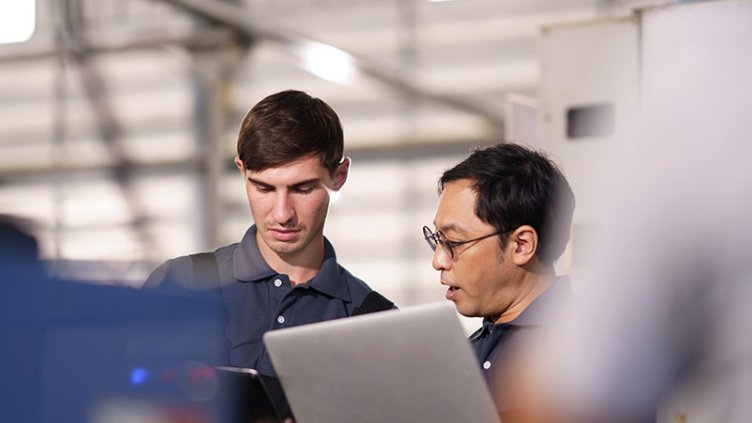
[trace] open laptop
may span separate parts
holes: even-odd
[[[297,423],[406,422],[499,422],[498,415],[474,355],[452,304],[434,303],[268,332],[264,336],[264,341],[288,399]]]

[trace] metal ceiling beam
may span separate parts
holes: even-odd
[[[242,37],[256,41],[264,41],[280,45],[283,51],[303,62],[302,54],[305,46],[313,44],[327,44],[291,32],[270,28],[258,23],[252,23],[248,16],[249,12],[242,7],[230,3],[217,0],[161,0],[178,8],[204,18],[208,21],[236,31]],[[461,97],[437,92],[420,86],[394,72],[346,51],[349,55],[354,67],[361,73],[399,92],[416,98],[445,106],[480,117],[496,130],[501,130],[504,126],[503,118],[498,110],[483,106],[476,101],[471,101]]]
[[[481,143],[476,139],[458,139],[451,142],[428,142],[416,144],[401,144],[348,148],[348,155],[358,163],[397,159],[414,160],[428,159],[433,157],[438,158],[456,154],[467,154],[472,148],[487,146],[491,143]],[[58,179],[70,180],[77,179],[88,180],[93,177],[98,177],[111,171],[112,165],[108,163],[87,164],[81,163],[71,163],[69,164],[48,166],[44,165],[38,166],[0,169],[0,186],[10,183],[41,182],[49,181],[51,177]],[[146,163],[132,162],[130,165],[134,174],[147,177],[153,175],[176,174],[200,171],[205,162],[199,158],[192,157],[184,159],[169,159]],[[224,173],[233,174],[238,172],[232,160],[234,153],[229,153],[220,158]]]
[[[125,39],[120,37],[110,40],[99,31],[89,31],[82,29],[84,36],[87,40],[86,53],[91,54],[112,53],[173,45],[191,48],[209,48],[220,45],[225,45],[236,38],[236,33],[224,28],[201,28],[189,33],[143,32],[132,35]],[[60,55],[68,55],[72,53],[71,47],[58,45],[51,41],[43,43],[28,43],[4,46],[0,50],[0,63],[9,62],[30,61],[50,58]]]

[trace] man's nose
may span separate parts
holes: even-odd
[[[276,222],[280,224],[285,224],[294,223],[296,215],[293,200],[292,202],[288,195],[284,193],[280,193],[276,199],[273,212],[273,216]]]
[[[432,265],[435,270],[448,270],[451,266],[452,260],[445,248],[441,245],[437,245],[433,253],[432,261]]]

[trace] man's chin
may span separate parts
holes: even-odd
[[[476,310],[471,309],[467,304],[455,301],[453,301],[456,309],[458,313],[465,317],[472,318],[481,317],[481,314]]]
[[[297,253],[302,250],[299,242],[295,241],[289,242],[274,240],[270,241],[267,241],[267,246],[274,252],[280,255],[292,255]]]
[[[449,300],[450,301],[454,303],[455,308],[458,313],[466,317],[468,317],[465,312],[461,304],[460,305],[457,301]]]

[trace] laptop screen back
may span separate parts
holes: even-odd
[[[452,305],[441,302],[268,332],[264,335],[264,341],[288,398],[297,423],[337,422],[414,422],[418,421],[443,422],[498,422],[498,416],[475,357]]]

